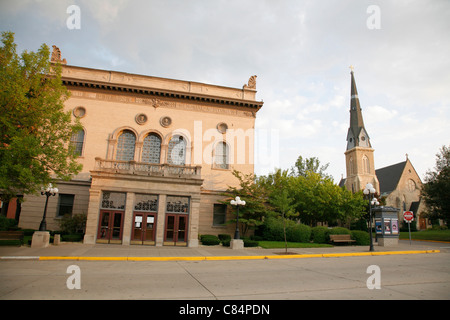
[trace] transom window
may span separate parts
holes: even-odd
[[[116,156],[116,160],[126,161],[130,161],[134,159],[135,147],[136,137],[133,132],[128,130],[124,130],[118,139]]]

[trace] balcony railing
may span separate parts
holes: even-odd
[[[145,175],[150,176],[173,177],[185,178],[200,179],[201,177],[201,166],[187,166],[164,164],[155,164],[132,161],[107,160],[99,158],[95,158],[95,167],[94,171],[128,174]]]

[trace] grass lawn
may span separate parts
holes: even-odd
[[[450,229],[448,230],[427,230],[421,231],[411,232],[411,239],[416,240],[424,240],[445,241],[450,242]],[[400,232],[400,239],[409,240],[409,232]]]
[[[332,245],[328,244],[307,243],[287,242],[288,249],[289,248],[307,248],[326,247],[333,247]],[[281,241],[258,241],[259,246],[266,249],[281,248],[285,248],[285,242]]]

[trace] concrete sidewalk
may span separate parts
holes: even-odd
[[[408,241],[399,241],[398,246],[390,247],[381,247],[374,245],[375,252],[369,252],[369,246],[340,246],[320,248],[288,248],[288,255],[284,255],[285,249],[246,248],[239,250],[234,250],[227,247],[217,246],[201,246],[194,248],[165,246],[161,247],[150,246],[103,244],[87,245],[80,243],[68,243],[64,242],[58,245],[51,245],[46,248],[32,248],[28,246],[15,247],[11,246],[0,246],[0,260],[22,259],[27,260],[94,260],[141,261],[213,260],[225,260],[272,259],[305,258],[344,257],[358,256],[404,254],[419,254],[445,252],[450,248],[450,243],[438,245],[430,242],[412,242],[411,246]]]

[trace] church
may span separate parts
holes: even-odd
[[[375,170],[374,155],[374,149],[372,146],[368,132],[365,127],[356,85],[353,68],[351,68],[350,124],[347,135],[347,145],[345,153],[346,169],[346,178],[341,179],[339,185],[354,193],[364,189],[367,183],[371,183],[376,190],[376,194],[379,199],[384,199],[386,206],[388,206],[400,209],[399,214],[399,221],[403,221],[402,214],[406,211],[413,211],[415,218],[414,222],[419,230],[427,229],[432,223],[421,215],[426,211],[425,205],[420,197],[420,193],[422,182],[407,155],[406,161]]]
[[[180,246],[197,247],[199,234],[233,234],[234,226],[225,223],[235,216],[229,207],[221,203],[224,198],[223,193],[230,186],[238,186],[238,180],[232,175],[233,169],[246,174],[254,173],[254,131],[256,115],[264,103],[256,100],[256,76],[252,76],[242,88],[234,88],[216,85],[68,65],[58,48],[53,46],[52,63],[62,63],[62,81],[70,92],[70,97],[65,103],[65,109],[82,123],[83,130],[72,136],[70,143],[75,147],[79,162],[83,165],[83,170],[69,181],[55,181],[59,190],[57,194],[49,199],[46,218],[48,230],[59,230],[59,222],[65,214],[87,214],[84,243],[89,244],[97,243],[131,245]],[[12,208],[21,228],[37,229],[42,218],[46,197],[39,195],[24,195],[25,200],[18,209]]]

